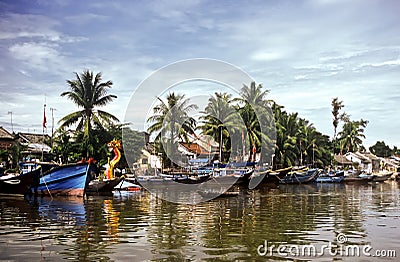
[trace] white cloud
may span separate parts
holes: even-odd
[[[281,59],[285,57],[285,55],[279,52],[269,52],[259,51],[261,52],[257,52],[252,55],[251,54],[251,59],[258,61],[272,61]]]
[[[55,20],[42,15],[24,14],[8,13],[1,19],[2,25],[0,28],[0,40],[10,39],[14,39],[27,37],[29,38],[33,37],[37,37],[50,40],[53,39],[60,39],[60,34],[56,31],[52,29],[54,26],[59,25],[59,22]]]
[[[397,60],[390,60],[382,62],[374,63],[364,63],[359,66],[360,68],[365,67],[374,67],[391,66],[396,66],[400,65],[400,59],[395,59]]]
[[[56,45],[43,42],[36,43],[34,42],[28,42],[20,44],[15,44],[10,47],[9,50],[14,58],[22,61],[26,65],[31,68],[36,69],[41,71],[45,71],[54,70],[54,65],[59,65],[62,57],[58,51]]]
[[[308,78],[308,76],[306,75],[296,75],[295,77],[294,75],[294,80],[303,80]]]

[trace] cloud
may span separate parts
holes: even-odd
[[[399,66],[400,64],[400,59],[395,59],[397,60],[391,60],[375,63],[364,63],[359,66],[360,68],[365,67],[374,67],[391,66]]]
[[[52,41],[56,39],[60,39],[60,34],[51,28],[60,24],[59,22],[55,20],[42,15],[25,14],[7,13],[1,18],[2,24],[0,28],[0,40],[12,39],[23,38],[29,38],[36,37]]]
[[[12,45],[9,49],[10,53],[15,59],[20,60],[27,66],[34,69],[46,72],[53,69],[58,68],[54,66],[61,66],[60,61],[62,61],[62,56],[57,49],[57,45],[51,44],[44,42],[38,42],[40,43],[32,42],[25,42],[27,43],[16,44]]]
[[[257,52],[252,55],[251,54],[251,59],[258,61],[272,61],[281,59],[285,57],[285,55],[280,52],[268,52],[261,51]]]

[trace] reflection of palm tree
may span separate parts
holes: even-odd
[[[107,94],[107,88],[111,88],[113,83],[111,81],[103,82],[101,73],[98,73],[94,76],[89,70],[85,70],[82,74],[76,74],[76,80],[66,80],[70,87],[70,91],[63,92],[60,96],[65,96],[76,104],[82,110],[71,113],[64,117],[59,121],[61,124],[60,129],[71,126],[76,123],[78,123],[76,130],[84,132],[84,141],[87,151],[87,156],[94,151],[92,144],[93,144],[92,130],[94,126],[104,130],[104,125],[119,121],[116,117],[111,114],[94,108],[105,106],[113,100],[117,96],[113,95]]]
[[[243,128],[242,122],[239,115],[230,103],[231,103],[231,95],[226,93],[217,93],[210,97],[207,105],[204,112],[205,115],[201,117],[203,124],[200,128],[202,129],[203,134],[209,135],[213,137],[219,144],[219,160],[222,161],[223,147],[224,144],[227,145],[229,144],[228,138],[233,135],[229,132],[235,132]]]
[[[168,148],[163,149],[169,151],[172,155],[176,150],[176,140],[180,139],[182,140],[189,141],[188,134],[194,134],[196,123],[193,117],[189,117],[188,112],[194,109],[198,109],[196,104],[190,104],[190,99],[186,99],[184,95],[178,95],[173,92],[168,95],[165,103],[160,97],[158,99],[160,103],[153,108],[153,115],[146,120],[153,124],[146,130],[151,134],[158,132],[156,140],[160,142],[164,138],[167,140]]]

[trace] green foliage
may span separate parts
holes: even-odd
[[[121,159],[117,166],[121,168],[125,168],[140,158],[141,151],[145,145],[145,136],[144,132],[135,131],[131,129],[124,124],[117,125],[106,126],[105,129],[96,128],[91,131],[93,136],[92,144],[90,146],[91,156],[98,161],[101,166],[107,163],[109,158],[113,158],[113,155],[109,150],[107,145],[111,140],[116,139],[123,141],[121,153]],[[77,132],[72,136],[68,134],[65,130],[58,130],[55,137],[55,145],[52,151],[61,158],[62,162],[66,163],[76,162],[87,156],[86,155],[88,145],[83,132]],[[126,152],[128,158],[124,157]]]
[[[145,146],[145,133],[139,131],[133,130],[127,127],[123,127],[122,134],[123,132],[123,155],[122,155],[120,163],[122,163],[125,161],[127,165],[138,161],[140,158],[142,150]]]
[[[344,123],[342,131],[338,133],[338,139],[340,146],[340,150],[341,154],[343,154],[349,152],[356,152],[356,151],[364,149],[363,144],[362,146],[362,141],[365,137],[364,132],[366,127],[368,123],[368,121],[362,119],[358,121],[351,121],[349,120]]]
[[[76,123],[77,123],[77,131],[84,135],[79,138],[83,150],[86,152],[86,157],[93,156],[99,149],[93,146],[98,141],[93,135],[93,129],[105,130],[105,125],[111,125],[119,121],[116,117],[104,111],[95,108],[105,106],[111,102],[117,96],[113,95],[109,95],[107,89],[112,87],[112,81],[102,82],[102,74],[98,72],[95,76],[89,70],[85,70],[82,74],[75,73],[77,79],[73,80],[67,80],[70,90],[62,93],[61,96],[65,96],[80,108],[81,110],[69,114],[63,117],[59,122],[61,124],[60,129],[64,129]]]
[[[263,90],[262,85],[257,85],[253,82],[248,86],[244,85],[241,91],[241,97],[237,99],[242,105],[238,110],[244,122],[247,131],[248,141],[249,157],[248,162],[255,158],[253,151],[253,147],[255,147],[257,153],[262,152],[261,160],[267,161],[266,156],[271,154],[274,149],[275,135],[275,128],[273,116],[270,106],[273,100],[267,100],[266,97],[270,90]]]
[[[235,109],[231,104],[232,100],[230,94],[224,93],[216,93],[208,99],[208,103],[204,111],[202,112],[204,115],[200,117],[202,124],[199,128],[201,129],[203,134],[212,136],[219,144],[219,160],[223,162],[224,151],[230,151],[231,144],[230,141],[233,135],[236,134],[236,137],[244,128],[243,122],[241,120],[240,116]]]
[[[185,98],[185,95],[180,95],[173,92],[168,95],[165,101],[158,97],[159,102],[160,103],[153,108],[153,115],[146,120],[152,125],[146,130],[151,134],[157,133],[156,140],[158,144],[164,143],[167,147],[162,150],[167,152],[170,157],[174,158],[177,151],[177,145],[178,141],[189,141],[188,134],[193,134],[196,127],[196,123],[195,118],[189,117],[188,113],[193,110],[197,109],[197,105],[190,104],[190,99]],[[164,165],[169,166],[168,161]],[[166,139],[163,141],[160,139]]]
[[[370,152],[380,157],[388,157],[393,155],[397,153],[398,155],[398,151],[396,147],[395,146],[392,150],[388,145],[386,145],[384,141],[377,141],[374,145],[369,148]]]
[[[311,165],[321,167],[329,165],[332,155],[330,152],[331,144],[328,136],[324,135],[316,130],[315,127],[306,120],[298,117],[298,113],[293,113],[289,114],[282,110],[283,107],[274,103],[272,107],[275,117],[277,131],[276,146],[274,161],[274,167],[278,168],[282,168],[295,165]]]

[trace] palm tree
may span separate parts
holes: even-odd
[[[365,138],[364,132],[366,127],[368,123],[368,121],[362,119],[359,121],[347,121],[343,126],[343,130],[338,134],[339,136],[341,154],[343,153],[343,149],[346,152],[352,152],[357,151],[362,148],[362,139]]]
[[[337,129],[339,122],[341,118],[339,114],[339,111],[344,107],[343,102],[344,101],[339,101],[338,97],[334,98],[333,98],[331,105],[332,105],[333,124],[334,128],[334,134],[333,139],[336,139]]]
[[[273,148],[272,143],[274,142],[275,138],[273,114],[269,106],[272,101],[265,99],[270,90],[262,90],[262,85],[260,84],[256,86],[256,82],[251,82],[250,86],[244,85],[241,90],[241,97],[233,100],[245,105],[239,108],[240,114],[246,126],[249,142],[249,157],[248,162],[255,158],[255,153],[252,148],[256,148],[256,152],[270,153]],[[264,150],[260,150],[262,146]]]
[[[281,109],[284,108],[274,103],[272,107],[275,117],[277,131],[275,155],[274,160],[274,166],[283,167],[291,166],[297,164],[312,164],[322,167],[328,165],[331,157],[329,137],[317,131],[314,126],[304,119],[298,117],[298,113],[293,113],[289,114]]]
[[[223,159],[223,148],[225,144],[227,150],[231,138],[236,134],[233,133],[240,134],[239,130],[241,130],[244,128],[243,123],[239,115],[231,104],[232,100],[231,98],[231,94],[225,93],[220,93],[216,92],[214,95],[209,98],[209,101],[205,109],[202,113],[206,115],[200,117],[202,120],[203,125],[199,127],[202,129],[203,134],[212,136],[219,144],[219,160],[222,161]]]
[[[150,127],[146,130],[151,134],[158,132],[155,140],[161,143],[164,138],[166,140],[168,147],[163,149],[171,156],[176,154],[177,145],[176,144],[177,140],[183,140],[187,142],[189,141],[188,134],[193,134],[197,123],[193,117],[189,117],[188,113],[192,110],[197,109],[197,105],[193,104],[190,104],[190,99],[185,98],[185,95],[180,95],[173,92],[168,95],[165,103],[160,97],[156,98],[161,102],[153,108],[153,115],[147,119],[147,122],[152,123]]]
[[[94,126],[103,130],[105,130],[105,125],[109,125],[120,120],[111,114],[95,108],[105,106],[111,102],[117,96],[108,94],[108,89],[114,84],[110,81],[102,82],[102,75],[99,71],[95,76],[89,70],[85,70],[82,74],[75,73],[77,79],[73,80],[67,80],[68,85],[70,86],[70,90],[62,93],[61,96],[65,96],[77,105],[81,110],[68,114],[59,121],[60,125],[60,129],[66,128],[76,123],[78,123],[76,130],[84,133],[83,136],[87,157],[94,152],[92,131]]]

